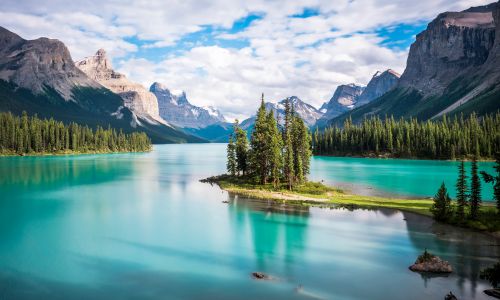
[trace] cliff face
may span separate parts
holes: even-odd
[[[329,101],[323,104],[320,110],[323,114],[319,123],[323,121],[329,120],[337,116],[354,108],[356,104],[358,97],[363,93],[364,87],[354,84],[349,84],[345,85],[339,85],[336,89],[333,95]]]
[[[429,24],[426,30],[416,36],[416,40],[411,46],[407,62],[407,66],[401,78],[400,87],[410,87],[417,90],[425,96],[442,94],[448,85],[456,78],[461,75],[466,75],[485,63],[495,42],[495,25],[491,9],[473,9],[462,12],[449,12],[441,14]]]
[[[427,29],[417,35],[415,42],[411,45],[406,68],[397,85],[389,92],[372,102],[338,117],[330,122],[339,125],[348,117],[352,118],[356,123],[372,115],[384,116],[389,115],[406,118],[413,117],[422,120],[437,118],[445,114],[452,115],[469,114],[473,112],[482,115],[497,111],[500,107],[500,1],[488,5],[471,8],[461,12],[448,12],[440,14],[428,25]]]
[[[188,100],[185,91],[177,95],[171,92],[170,90],[159,83],[155,82],[150,88],[150,92],[154,94],[158,99],[159,111],[160,116],[171,124],[184,128],[204,128],[213,124],[225,122],[224,116],[217,110],[211,107],[202,108],[191,104]]]
[[[393,88],[398,84],[399,79],[401,75],[391,69],[389,69],[383,72],[377,71],[372,78],[357,100],[356,107],[366,104],[379,97],[383,95]]]
[[[77,62],[75,65],[92,79],[96,81],[112,91],[118,94],[123,98],[125,106],[137,115],[141,117],[150,118],[161,123],[166,123],[160,116],[159,112],[158,101],[155,95],[148,91],[141,85],[128,80],[125,75],[119,73],[114,71],[105,51],[101,49],[94,55]]]
[[[36,94],[43,93],[47,87],[53,88],[66,100],[71,100],[73,97],[72,89],[76,87],[82,87],[101,88],[101,86],[88,78],[85,74],[75,67],[69,51],[63,43],[57,40],[45,38],[41,38],[34,40],[26,40],[0,26],[0,79],[13,83],[21,87],[28,89]]]

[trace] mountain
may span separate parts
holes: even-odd
[[[24,111],[31,115],[36,114],[41,117],[52,118],[68,123],[75,122],[95,127],[99,125],[106,127],[110,125],[128,132],[139,130],[146,132],[154,142],[174,142],[203,141],[199,139],[164,125],[153,124],[135,115],[125,106],[122,98],[90,78],[86,74],[76,67],[66,46],[58,40],[43,38],[32,40],[26,40],[4,28],[0,26],[0,111],[10,111],[15,114],[20,114]],[[143,124],[137,128],[138,123]]]
[[[414,117],[420,120],[426,120],[439,117],[444,114],[455,115],[462,113],[469,114],[474,111],[480,115],[500,110],[500,4],[496,2],[485,6],[474,7],[461,12],[447,12],[440,14],[429,24],[425,30],[417,35],[415,42],[411,45],[406,68],[397,84],[392,90],[368,104],[360,107],[333,120],[333,124],[341,124],[346,118],[351,117],[355,123],[367,116],[374,115],[392,115],[397,118],[402,117]]]
[[[160,117],[159,112],[158,101],[154,94],[148,91],[141,85],[128,80],[125,75],[119,73],[113,70],[111,63],[108,58],[104,49],[99,49],[95,55],[87,57],[82,60],[74,64],[89,77],[122,97],[126,107],[137,115],[152,121],[167,125],[167,123]]]
[[[323,115],[318,123],[319,124],[323,123],[337,116],[354,108],[357,102],[357,100],[362,93],[365,88],[361,86],[352,83],[345,85],[340,85],[338,86],[330,100],[322,105],[320,109]]]
[[[328,121],[344,113],[361,106],[369,103],[373,100],[383,95],[396,86],[399,80],[400,75],[396,72],[390,69],[383,72],[377,71],[370,80],[366,87],[360,86],[352,83],[347,85],[342,85],[338,86],[330,100],[324,104],[320,109],[324,114],[316,125],[323,126],[328,123]]]
[[[355,106],[358,107],[362,106],[383,95],[389,91],[396,86],[398,82],[401,75],[393,70],[389,69],[383,72],[377,71],[367,85],[360,96],[357,99]]]
[[[173,125],[183,128],[203,128],[218,123],[226,123],[224,116],[217,110],[212,107],[203,108],[191,104],[188,100],[184,91],[176,95],[157,81],[150,86],[150,92],[154,94],[158,100],[159,112],[161,117]]]

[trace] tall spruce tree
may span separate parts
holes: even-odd
[[[285,181],[287,182],[289,190],[292,190],[294,183],[295,175],[293,143],[292,142],[291,130],[292,124],[292,110],[291,103],[288,97],[285,101],[285,105],[283,133],[283,137],[284,147],[283,151],[284,161],[284,166],[283,170]]]
[[[243,175],[247,175],[248,163],[248,152],[249,144],[246,131],[242,129],[239,125],[238,120],[235,120],[234,126],[235,144],[236,164],[236,168],[237,172]]]
[[[471,176],[470,199],[470,215],[471,219],[476,220],[478,219],[478,214],[480,209],[481,203],[481,186],[480,179],[478,171],[477,159],[475,155],[471,164]]]
[[[231,176],[235,176],[237,172],[236,148],[236,146],[233,139],[233,135],[230,135],[229,142],[227,148],[227,163],[226,168],[227,166],[227,171]]]
[[[266,112],[264,100],[264,95],[262,94],[261,104],[257,112],[254,129],[251,135],[250,148],[250,159],[252,171],[256,177],[262,184],[266,184],[267,182],[269,171],[268,167],[269,165],[269,159],[268,155],[269,151],[267,151],[268,145],[268,141],[266,140],[268,137],[268,124],[266,116]]]
[[[291,132],[293,149],[294,167],[294,172],[297,183],[301,183],[306,180],[310,170],[311,144],[311,136],[307,127],[303,121],[298,115],[294,114],[292,109],[292,127]]]
[[[496,202],[497,212],[500,216],[500,151],[495,154],[496,159],[495,163],[494,168],[496,172],[496,175],[491,175],[484,171],[481,171],[481,175],[482,175],[485,182],[488,183],[492,183],[493,185],[493,197]]]
[[[434,197],[434,202],[430,210],[437,221],[447,222],[451,218],[452,214],[451,199],[448,194],[444,181],[438,191]]]
[[[283,145],[281,134],[278,128],[276,120],[274,116],[274,112],[272,110],[267,113],[268,139],[268,150],[270,175],[273,182],[274,188],[278,187],[280,182],[281,172],[283,165],[282,149]]]
[[[464,161],[462,160],[459,165],[458,169],[459,173],[456,185],[457,193],[457,204],[456,217],[459,222],[465,221],[465,209],[467,205],[468,194],[467,183],[467,178],[466,174]]]

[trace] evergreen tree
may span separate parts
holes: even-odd
[[[288,98],[285,101],[285,111],[283,133],[284,148],[283,152],[284,160],[284,170],[283,170],[285,181],[287,182],[289,190],[292,190],[294,183],[295,173],[293,144],[292,141],[291,131],[292,123],[292,110],[290,102]]]
[[[283,163],[282,150],[283,144],[280,132],[279,132],[276,119],[274,117],[274,113],[272,110],[268,112],[267,117],[268,135],[269,133],[268,142],[268,152],[270,167],[269,165],[271,179],[275,188],[279,185]]]
[[[458,170],[459,168],[459,174],[456,185],[457,193],[457,204],[456,217],[459,222],[463,222],[465,219],[465,208],[467,205],[467,197],[468,199],[467,190],[467,178],[465,168],[464,161],[462,160],[459,165]]]
[[[264,95],[262,94],[261,104],[257,112],[254,129],[251,135],[250,147],[251,165],[252,171],[254,174],[262,184],[266,184],[267,182],[269,171],[268,167],[269,165],[269,160],[267,148],[268,129],[268,125],[266,116],[266,112],[264,100]]]
[[[481,202],[481,185],[479,176],[478,171],[477,159],[474,157],[471,164],[471,177],[470,200],[470,216],[472,220],[477,220],[480,208]]]
[[[227,169],[228,173],[232,176],[235,176],[237,171],[236,149],[236,146],[233,139],[233,135],[231,135],[229,139],[229,142],[227,148]]]
[[[236,166],[236,170],[239,174],[240,171],[243,175],[247,175],[248,164],[248,140],[246,131],[242,129],[239,125],[238,120],[235,120],[234,128],[235,142]]]
[[[434,202],[431,208],[431,211],[434,217],[437,221],[441,221],[443,222],[447,221],[451,218],[452,214],[451,199],[448,194],[445,184],[443,182],[434,198]]]
[[[497,152],[495,156],[496,156],[496,159],[494,167],[496,174],[495,176],[487,173],[488,172],[482,171],[481,172],[482,177],[483,175],[483,180],[487,183],[492,183],[493,185],[493,199],[496,201],[497,213],[500,214],[500,152]]]

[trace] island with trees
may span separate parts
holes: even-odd
[[[102,153],[125,152],[141,152],[150,151],[152,147],[151,141],[145,133],[136,132],[128,133],[118,132],[114,129],[110,127],[106,129],[98,127],[94,130],[91,128],[74,123],[67,124],[51,119],[40,119],[36,115],[31,117],[24,113],[19,117],[9,113],[0,113],[0,155],[40,155],[63,154]]]
[[[227,174],[206,178],[201,181],[219,185],[225,191],[247,197],[286,202],[297,205],[315,205],[354,208],[391,208],[419,213],[453,225],[493,232],[500,230],[500,157],[496,154],[496,174],[478,173],[477,158],[494,157],[497,150],[498,129],[494,129],[500,124],[500,114],[485,117],[481,122],[476,122],[472,117],[468,119],[456,118],[451,122],[444,118],[438,123],[418,123],[414,120],[406,121],[395,121],[389,117],[383,122],[376,118],[367,120],[360,125],[347,124],[343,130],[331,129],[321,136],[317,133],[311,134],[301,118],[295,113],[292,103],[285,101],[284,117],[281,121],[272,110],[266,111],[263,96],[256,117],[255,126],[248,141],[247,133],[236,121],[227,146]],[[459,155],[462,160],[459,165],[456,185],[457,199],[452,201],[443,182],[433,199],[397,199],[349,194],[337,188],[327,186],[319,182],[311,182],[306,179],[309,172],[311,154],[323,151],[317,149],[319,141],[324,141],[326,136],[331,136],[334,140],[323,145],[343,145],[338,141],[351,141],[351,145],[369,144],[373,139],[371,132],[383,141],[386,137],[382,132],[389,135],[393,133],[396,137],[412,134],[414,143],[410,145],[398,138],[394,138],[394,151],[411,148],[417,154],[419,147],[432,149],[431,154],[448,156]],[[493,184],[495,205],[483,203],[481,199],[481,180],[486,184]],[[470,177],[464,163],[464,157],[470,157],[471,161]],[[462,126],[461,134],[450,133],[457,128]],[[381,150],[388,146],[381,142]],[[354,142],[360,137],[363,142]]]

